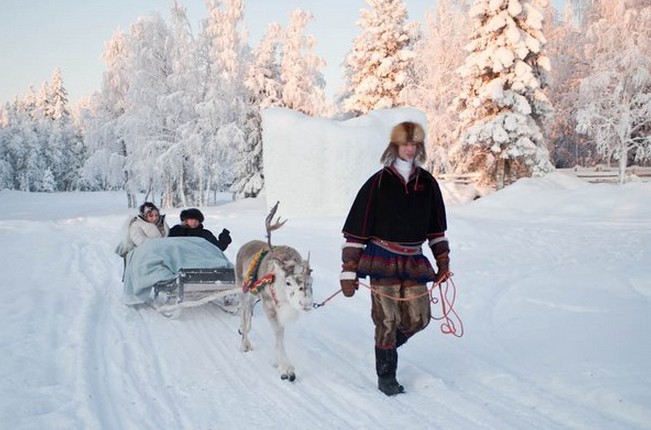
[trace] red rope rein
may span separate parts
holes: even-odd
[[[324,306],[327,302],[333,298],[338,294],[342,292],[342,290],[340,289],[338,290],[323,301],[324,302],[319,303],[315,303],[313,304],[313,308],[318,308]]]
[[[451,274],[438,283],[433,285],[430,291],[430,302],[434,304],[441,303],[442,313],[441,317],[431,316],[433,320],[441,322],[440,329],[443,334],[450,334],[459,338],[463,336],[464,332],[464,328],[463,323],[454,307],[456,301],[457,289],[452,279]],[[438,286],[439,294],[439,298],[434,297],[433,291]],[[451,293],[451,301],[448,297],[449,292]]]
[[[443,334],[450,334],[459,338],[463,336],[464,332],[463,323],[460,318],[454,307],[456,301],[457,289],[452,279],[453,273],[450,272],[446,277],[437,283],[432,284],[432,286],[423,293],[419,295],[408,297],[393,297],[380,292],[371,286],[360,281],[358,284],[370,290],[374,294],[397,301],[408,301],[428,295],[430,299],[430,303],[437,305],[440,303],[442,310],[442,315],[438,317],[433,315],[431,319],[441,322],[440,329]],[[313,308],[318,308],[323,306],[343,290],[339,289],[322,302],[313,304]],[[438,286],[439,297],[434,297],[434,291]]]

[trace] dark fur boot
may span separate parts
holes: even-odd
[[[396,379],[397,359],[397,351],[395,347],[387,349],[375,347],[376,363],[376,370],[378,378],[378,389],[388,396],[392,396],[404,392],[404,387],[398,383]]]

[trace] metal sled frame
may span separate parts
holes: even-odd
[[[156,310],[166,316],[172,316],[183,308],[200,306],[225,296],[240,293],[241,289],[236,287],[234,268],[206,268],[194,269],[180,269],[174,278],[154,284],[153,289],[154,298],[153,303]]]

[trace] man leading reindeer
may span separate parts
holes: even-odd
[[[359,191],[349,212],[342,231],[345,239],[342,251],[342,272],[340,278],[341,289],[346,297],[353,296],[358,287],[358,278],[369,278],[373,289],[371,314],[375,327],[375,356],[379,390],[388,396],[404,393],[404,388],[396,379],[398,358],[397,349],[416,333],[424,329],[430,321],[431,313],[427,282],[443,282],[449,275],[449,248],[445,233],[447,227],[445,207],[439,185],[430,173],[420,167],[426,160],[424,142],[425,134],[421,124],[403,121],[392,129],[390,141],[380,160],[384,167],[369,178]],[[423,255],[421,247],[426,240],[432,251],[438,270],[434,270],[428,259]]]

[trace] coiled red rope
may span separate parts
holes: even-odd
[[[434,284],[422,294],[406,298],[394,297],[380,292],[371,286],[360,281],[358,284],[368,289],[373,293],[396,301],[405,301],[429,295],[430,299],[430,303],[437,305],[440,303],[442,310],[442,315],[438,317],[433,315],[431,319],[441,322],[440,329],[443,334],[449,334],[459,338],[463,336],[464,332],[463,323],[454,307],[456,301],[457,291],[456,286],[452,279],[453,273],[449,272],[447,276],[439,282]],[[313,308],[318,308],[323,306],[337,295],[343,291],[339,289],[322,302],[313,304]],[[434,297],[434,291],[438,286],[439,297]]]
[[[430,302],[434,304],[441,303],[442,313],[441,317],[431,316],[432,319],[441,322],[440,329],[443,334],[450,334],[459,338],[463,336],[464,332],[464,328],[463,323],[454,307],[456,301],[457,291],[456,286],[451,278],[451,274],[438,283],[433,285],[430,291]],[[434,297],[433,291],[438,286],[439,294],[439,298]],[[448,292],[452,293],[451,300],[449,298]]]

